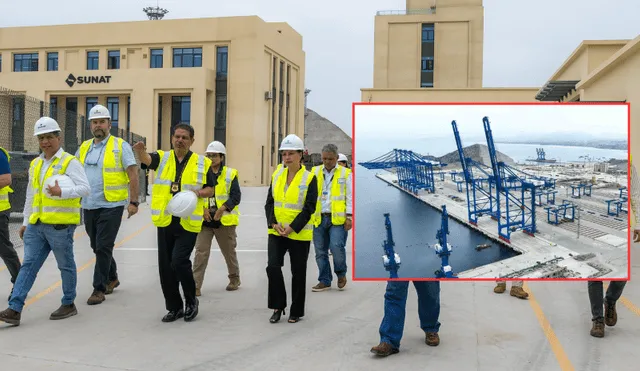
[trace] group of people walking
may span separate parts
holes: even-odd
[[[178,124],[172,128],[172,150],[147,153],[141,141],[132,146],[122,139],[110,134],[111,116],[106,107],[97,104],[89,113],[90,125],[94,138],[83,142],[74,156],[61,148],[61,130],[54,118],[42,117],[35,123],[34,130],[42,153],[31,162],[23,220],[18,234],[24,241],[24,259],[21,263],[10,239],[9,222],[11,184],[10,155],[0,147],[0,254],[11,275],[12,288],[8,308],[0,312],[0,321],[19,326],[26,298],[46,258],[52,251],[61,271],[63,296],[60,307],[49,316],[53,321],[77,315],[76,298],[77,272],[73,253],[74,233],[83,212],[85,229],[96,258],[89,306],[100,304],[120,285],[117,264],[113,256],[114,244],[126,209],[128,218],[138,213],[138,160],[142,169],[155,171],[150,204],[152,222],[157,228],[159,275],[167,313],[161,321],[172,322],[181,318],[190,322],[196,317],[213,238],[217,241],[227,266],[229,282],[225,290],[236,291],[241,284],[237,254],[236,229],[239,224],[241,195],[237,170],[225,165],[226,149],[223,143],[215,141],[209,144],[203,156],[190,150],[196,134],[190,125]],[[293,133],[283,139],[279,147],[281,161],[273,173],[266,196],[268,305],[271,310],[270,323],[278,323],[288,307],[286,288],[282,268],[288,251],[291,265],[292,279],[288,323],[297,323],[305,314],[307,264],[312,240],[318,271],[318,283],[310,288],[314,293],[331,290],[335,272],[338,290],[344,290],[347,284],[346,242],[352,226],[352,173],[347,159],[333,143],[322,147],[322,164],[309,169],[303,164],[304,142]],[[398,353],[403,332],[409,281],[388,281],[384,298],[384,316],[379,329],[381,342],[370,350],[380,357]],[[588,286],[593,318],[592,336],[604,337],[604,325],[614,326],[618,320],[614,305],[621,295],[626,281],[612,281],[605,295],[602,281],[590,281]],[[440,282],[436,281],[412,282],[418,294],[420,326],[424,332],[426,345],[439,345]],[[169,213],[167,207],[172,197],[182,191],[191,191],[197,196],[197,204],[191,215],[180,218]],[[631,201],[637,227],[639,182],[632,165]],[[528,297],[520,281],[513,284],[510,295],[524,299]],[[494,292],[501,293],[506,290],[506,282],[499,280]],[[634,229],[634,242],[640,242],[640,230]],[[195,248],[194,264],[189,258]],[[333,257],[333,274],[328,256]]]

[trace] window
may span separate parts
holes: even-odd
[[[38,71],[38,53],[27,53],[23,54],[14,54],[14,72],[21,72]]]
[[[55,120],[57,120],[58,102],[58,101],[57,97],[51,97],[50,100],[49,113],[50,111],[49,116]]]
[[[97,51],[88,51],[87,54],[87,70],[98,70],[99,66],[99,52]]]
[[[216,70],[217,76],[228,76],[228,47],[224,46],[225,47],[217,47],[217,51]]]
[[[433,43],[434,41],[434,25],[432,24],[423,24],[422,27],[422,42]]]
[[[2,70],[2,56],[0,53],[0,73]]]
[[[131,103],[131,99],[129,95],[128,99],[127,108],[127,124],[126,129],[128,135],[130,132],[130,117]]]
[[[85,132],[83,136],[83,139],[90,138],[94,135],[91,132],[90,124],[90,120],[88,119],[91,108],[93,108],[98,102],[98,98],[96,97],[86,97],[85,115],[87,123],[85,127]]]
[[[422,66],[421,68],[422,72],[433,72],[434,68],[434,61],[433,57],[422,57]]]
[[[433,83],[431,83],[423,82],[422,84],[421,82],[421,87],[433,87]]]
[[[172,114],[171,128],[172,128],[179,123],[185,123],[190,125],[191,96],[172,96],[172,109],[171,116]]]
[[[285,129],[285,133],[289,133],[290,129],[289,125],[290,119],[289,120],[290,108],[290,90],[291,86],[290,81],[291,69],[291,65],[287,65],[286,89],[286,110]]]
[[[118,50],[111,50],[109,51],[108,52],[108,64],[107,68],[110,69],[119,69],[120,67],[120,51]]]
[[[25,100],[24,96],[14,96],[13,99],[13,110],[12,114],[13,118],[12,122],[13,126],[10,130],[11,134],[11,140],[13,147],[13,151],[23,151],[24,149],[25,137],[24,139],[25,129]]]
[[[114,132],[117,133],[118,126],[119,122],[119,98],[117,97],[108,97],[107,100],[107,108],[109,111],[111,115],[111,124],[112,128],[111,133],[115,135]]]
[[[163,68],[163,49],[151,49],[150,51],[151,55],[150,62],[150,67],[153,68]]]
[[[47,55],[47,71],[58,71],[58,52],[48,52]]]
[[[173,67],[202,67],[202,47],[198,48],[173,48]]]

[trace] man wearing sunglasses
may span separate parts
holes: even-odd
[[[89,112],[90,128],[94,138],[83,142],[76,155],[84,167],[91,189],[90,195],[82,199],[82,207],[84,211],[85,227],[92,248],[96,256],[93,281],[93,292],[87,301],[88,305],[101,304],[105,299],[105,295],[111,294],[120,283],[118,279],[117,267],[113,254],[115,240],[122,221],[125,206],[127,206],[128,218],[137,213],[139,180],[137,163],[131,146],[121,138],[110,135],[111,117],[109,110],[101,105],[96,105]]]

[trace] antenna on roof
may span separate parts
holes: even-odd
[[[154,8],[153,6],[143,8],[143,11],[146,13],[149,20],[160,20],[169,12],[167,9],[159,7],[159,0]]]

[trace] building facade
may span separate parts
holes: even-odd
[[[171,128],[180,122],[192,125],[196,133],[193,151],[202,153],[209,142],[218,139],[227,147],[227,164],[239,170],[241,186],[269,185],[270,175],[279,161],[277,149],[282,138],[291,132],[304,137],[304,92],[305,54],[302,48],[302,36],[284,22],[266,22],[255,16],[241,17],[209,18],[28,27],[0,28],[0,86],[49,102],[51,117],[63,110],[86,115],[94,104],[104,104],[112,113],[113,125],[146,137],[148,150],[169,149]],[[26,125],[25,135],[32,135],[32,125]],[[65,118],[57,117],[60,124]]]

